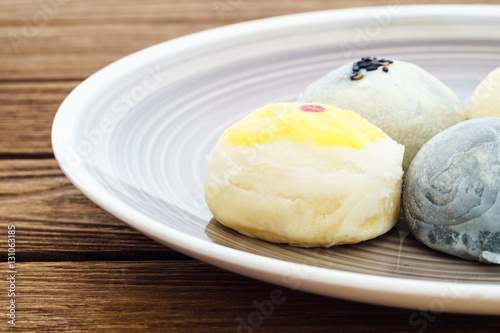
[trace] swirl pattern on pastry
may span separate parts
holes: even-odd
[[[436,250],[467,259],[500,264],[500,119],[492,117],[466,121],[456,125],[438,134],[422,147],[410,166],[405,179],[403,204],[405,215],[411,231],[419,241]]]

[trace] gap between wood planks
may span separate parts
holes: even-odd
[[[127,224],[100,208],[80,192],[63,173],[51,154],[25,154],[22,158],[12,159],[12,154],[1,154],[0,159],[0,228],[5,231],[8,225],[16,224],[16,257],[19,262],[107,261],[123,261],[192,260],[191,258],[175,251],[153,240],[131,228]],[[7,244],[0,243],[0,252],[5,253]],[[33,158],[37,156],[50,158]]]
[[[29,153],[1,153],[0,156],[0,160],[19,160],[40,159],[55,159],[55,157],[53,153],[33,153],[35,154]]]

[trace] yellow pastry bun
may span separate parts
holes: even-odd
[[[307,247],[355,243],[376,237],[390,230],[395,224],[399,214],[402,178],[403,174],[402,165],[404,147],[391,139],[379,129],[354,113],[324,104],[278,103],[266,106],[252,113],[226,130],[218,140],[211,157],[207,157],[208,174],[205,183],[205,196],[209,209],[220,223],[245,235],[269,241]]]
[[[470,99],[466,111],[467,119],[471,119],[495,116],[500,118],[500,67],[492,72],[478,85]]]

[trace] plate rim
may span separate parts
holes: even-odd
[[[313,17],[315,23],[336,20],[348,20],[354,18],[369,18],[372,11],[387,6],[378,6],[318,11],[278,16],[228,25],[199,32],[160,43],[131,54],[110,64],[89,77],[77,86],[65,99],[59,108],[53,121],[51,137],[54,154],[59,166],[74,185],[92,201],[133,228],[160,242],[178,251],[221,268],[254,278],[286,287],[334,297],[381,305],[409,308],[419,308],[427,306],[434,300],[442,299],[442,292],[452,285],[463,293],[457,297],[458,302],[446,304],[445,312],[488,314],[500,314],[500,309],[490,308],[486,305],[500,304],[500,283],[479,283],[419,280],[408,278],[391,277],[344,271],[291,262],[259,255],[231,248],[178,231],[151,218],[122,203],[116,198],[106,193],[94,179],[81,168],[67,168],[63,160],[65,143],[72,140],[72,129],[77,128],[76,116],[85,110],[85,104],[81,102],[92,96],[124,70],[128,71],[172,54],[174,50],[196,45],[215,42],[278,27],[283,29],[291,25],[307,25]],[[468,17],[483,16],[500,17],[500,5],[410,5],[401,7],[408,9],[404,16],[420,17],[426,15],[455,18],[462,15]],[[291,281],[283,281],[283,273],[291,269],[306,272],[314,268],[314,274],[303,277],[294,273],[290,275]],[[409,300],[401,301],[400,296],[406,296]],[[388,297],[380,300],[381,294]],[[471,301],[471,305],[463,304]],[[329,287],[325,290],[320,288]]]

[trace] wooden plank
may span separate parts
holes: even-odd
[[[371,1],[367,0],[312,0],[308,1],[296,0],[269,1],[265,0],[250,1],[240,0],[198,0],[180,1],[146,0],[139,2],[132,0],[96,0],[82,1],[60,0],[30,1],[4,0],[0,2],[0,54],[2,61],[0,80],[4,81],[23,80],[82,80],[106,65],[126,55],[144,48],[176,37],[227,24],[268,17],[301,12],[362,6],[387,5],[394,2],[390,0]],[[478,3],[472,0],[446,0],[439,3]],[[430,1],[399,0],[400,4],[425,3],[435,3]],[[56,2],[65,3],[50,10],[43,3],[51,4]],[[490,0],[483,3],[498,3],[498,0]]]
[[[39,80],[82,80],[106,65],[126,55],[152,45],[180,36],[224,24],[213,9],[211,1],[192,0],[179,2],[156,0],[147,0],[139,2],[131,0],[86,1],[52,0],[41,1],[33,0],[27,1],[5,0],[0,2],[0,55],[2,59],[2,67],[0,75],[0,81]]]
[[[497,332],[500,327],[500,319],[496,317],[429,313],[419,314],[411,321],[411,316],[416,311],[381,307],[323,297],[272,285],[247,278],[195,261],[148,261],[142,262],[72,262],[50,263],[17,263],[16,288],[16,326],[24,332],[57,331],[86,332],[91,331],[122,332],[149,331],[174,332],[239,332],[276,332],[415,332],[423,328],[422,332]],[[269,316],[262,315],[256,304],[265,304],[264,311],[268,310]],[[273,294],[280,304],[273,304],[274,309],[269,305]],[[3,278],[0,287],[3,291],[9,288]],[[2,297],[2,306],[6,304],[6,298]],[[6,323],[5,316],[0,327]]]
[[[63,4],[46,24],[37,25],[33,36],[22,36],[33,16],[39,14],[42,4],[56,0],[1,0],[0,5],[0,205],[0,226],[4,231],[8,224],[15,223],[17,228],[17,328],[25,332],[56,331],[86,332],[91,331],[121,332],[150,331],[187,332],[266,332],[497,332],[500,327],[499,317],[451,315],[418,312],[416,318],[411,319],[414,311],[385,308],[337,300],[289,290],[242,277],[207,265],[183,256],[149,239],[99,208],[83,196],[62,173],[53,159],[35,159],[50,156],[50,129],[55,112],[66,95],[82,80],[104,66],[134,51],[179,36],[217,26],[264,17],[314,10],[372,5],[385,5],[390,0],[282,0],[276,1],[254,0],[188,0],[178,1],[156,0],[89,0],[85,1],[57,0]],[[274,290],[281,290],[286,300],[256,327],[239,327],[238,317],[247,322],[250,314],[259,312],[254,303],[267,301]],[[12,34],[23,37],[16,53],[12,44]],[[214,7],[214,2],[227,5],[222,18]],[[8,288],[4,272],[0,288],[4,293]],[[443,0],[439,3],[477,3],[472,1]],[[8,331],[5,315],[0,331]],[[0,301],[5,308],[8,300],[5,293]],[[4,254],[6,244],[2,239],[0,249]],[[401,0],[402,5],[417,2]],[[5,160],[21,156],[24,160]],[[500,3],[496,1],[481,1],[485,3]],[[417,3],[435,3],[430,0]]]
[[[127,55],[152,45],[177,37],[198,31],[207,29],[214,26],[206,24],[183,24],[177,25],[152,23],[148,24],[128,23],[124,22],[120,24],[68,26],[49,26],[42,28],[36,38],[29,39],[14,48],[19,50],[14,53],[12,44],[8,43],[2,47],[2,73],[0,77],[1,81],[82,80],[109,64]],[[0,36],[8,34],[11,29],[7,27],[0,27]]]
[[[11,154],[15,155],[30,154],[52,154],[51,139],[51,129],[53,120],[57,110],[66,96],[78,85],[79,81],[69,81],[67,82],[34,82],[0,83],[0,155]]]
[[[129,227],[125,223],[109,214],[90,201],[76,188],[72,185],[59,168],[54,159],[46,160],[28,160],[0,161],[0,228],[5,231],[8,224],[15,224],[17,231],[17,252],[20,261],[103,260],[129,260],[190,259],[150,239]],[[1,242],[0,252],[6,253],[6,242]]]
[[[62,0],[29,1],[5,0],[0,2],[0,54],[2,60],[0,70],[0,155],[52,154],[50,135],[53,118],[60,104],[73,88],[88,76],[114,61],[140,49],[177,37],[202,30],[231,23],[266,17],[321,9],[340,8],[379,4],[388,4],[390,0],[373,2],[366,0],[349,1],[345,0],[324,1],[320,0],[304,1],[298,0],[266,1],[192,0],[180,2],[159,0],[146,0],[139,3],[133,0],[85,1],[70,1],[60,7],[47,23],[39,27],[17,50],[13,49],[9,36],[20,35],[27,24],[25,19],[39,12],[43,3],[49,3]],[[214,4],[224,5],[218,12]],[[500,3],[498,0],[492,0],[485,3]],[[406,4],[414,1],[400,1]]]

